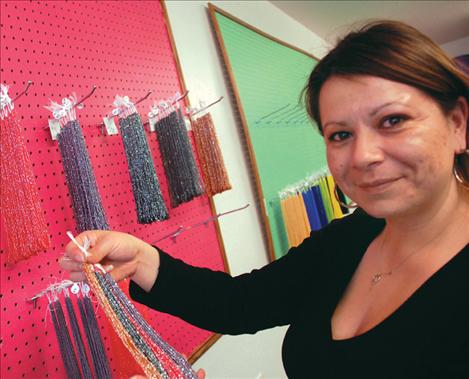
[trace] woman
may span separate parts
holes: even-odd
[[[107,263],[115,279],[131,278],[131,296],[136,300],[161,311],[176,315],[197,326],[220,333],[232,334],[251,333],[278,325],[290,325],[283,344],[283,361],[288,377],[349,378],[469,378],[469,282],[464,279],[469,271],[469,202],[467,157],[469,81],[433,42],[413,28],[399,22],[376,22],[346,36],[314,69],[305,90],[309,111],[325,138],[329,168],[337,184],[360,208],[355,213],[316,232],[285,256],[259,270],[233,278],[224,273],[192,267],[131,236],[122,233],[94,231],[82,233],[93,241],[89,263]],[[77,261],[85,259],[73,244],[69,244],[61,264],[73,280],[84,279]],[[184,288],[192,288],[204,298],[180,296]]]

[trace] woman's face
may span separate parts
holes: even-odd
[[[457,124],[457,115],[445,115],[434,100],[416,88],[404,84],[370,76],[355,76],[345,77],[335,76],[327,80],[321,90],[319,99],[321,119],[326,143],[328,163],[332,174],[340,188],[363,209],[375,217],[383,217],[400,216],[410,214],[445,198],[454,182],[452,174],[454,155],[465,147],[465,131]]]

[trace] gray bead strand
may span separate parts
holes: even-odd
[[[85,300],[78,296],[77,302],[79,309],[82,322],[90,349],[95,376],[100,379],[112,379],[111,371],[100,335],[99,330],[94,324],[96,320],[90,299],[87,297],[84,298],[88,300],[91,307],[88,305],[85,307]],[[87,300],[86,304],[88,304]]]
[[[163,379],[170,379],[166,371],[161,364],[150,347],[138,332],[133,324],[129,320],[127,316],[115,298],[111,291],[107,288],[106,283],[101,274],[95,272],[95,275],[99,283],[99,284],[116,316],[122,324],[136,346],[148,360],[159,372]]]
[[[126,311],[145,332],[149,335],[153,342],[163,350],[178,366],[186,379],[197,379],[197,376],[188,361],[165,341],[157,334],[145,320],[127,297],[122,291],[114,280],[109,274],[105,274],[104,277],[108,286],[113,292],[116,298],[122,305]]]
[[[140,223],[149,223],[164,220],[168,218],[168,212],[161,191],[153,161],[140,117],[138,113],[134,113],[124,118],[120,118],[119,123],[130,174],[131,182],[136,206],[138,221]]]
[[[158,141],[170,192],[171,205],[175,207],[196,197],[203,194],[204,190],[196,163],[195,158],[186,128],[184,120],[180,110],[173,112],[164,118],[158,121],[155,126]]]

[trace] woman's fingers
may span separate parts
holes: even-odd
[[[59,259],[59,264],[62,269],[68,271],[72,272],[77,271],[82,271],[83,269],[83,263],[75,261],[70,258],[66,256],[63,256],[63,257]]]
[[[86,262],[92,264],[99,263],[109,255],[115,248],[116,244],[117,234],[112,232],[104,231],[100,231],[96,240],[95,244],[91,246],[88,250],[89,254],[86,259]]]
[[[69,271],[69,274],[70,280],[75,281],[82,281],[86,278],[85,277],[82,271],[83,269],[83,263],[77,262],[72,260],[68,257],[64,256],[65,257],[60,258],[59,263],[60,267],[64,270]]]
[[[95,230],[81,233],[75,238],[80,245],[87,237],[91,242],[91,246],[87,251],[88,255],[86,257],[79,247],[73,241],[68,244],[65,249],[65,257],[67,257],[72,261],[79,263],[84,262],[92,264],[112,265],[113,277],[118,280],[134,275],[137,269],[138,262],[137,255],[143,243],[141,240],[124,233],[109,231],[103,231]],[[64,261],[61,264],[64,269],[71,271],[75,271],[76,267],[70,264],[70,262]],[[109,267],[108,271],[112,270]]]
[[[109,237],[112,232],[106,231],[94,230],[92,231],[86,231],[76,236],[75,239],[81,247],[83,245],[86,238],[90,241],[90,246],[87,250],[88,254],[86,257],[82,250],[72,241],[69,242],[65,248],[65,256],[77,262],[98,263],[112,251],[114,247],[114,239]]]
[[[83,252],[80,248],[74,241],[70,241],[65,248],[65,255],[71,259],[78,262],[85,262],[86,260],[85,254]],[[86,238],[92,244],[89,246],[95,246],[100,231],[86,231],[74,237],[77,243],[82,247]]]
[[[64,255],[63,257],[59,259],[59,266],[64,270],[69,271],[70,280],[75,281],[81,281],[85,280],[85,276],[83,272],[84,263],[80,263],[72,260]],[[106,272],[111,272],[115,266],[109,264],[102,266]]]
[[[65,270],[70,272],[70,279],[76,281],[83,280],[84,276],[82,273],[84,264],[89,263],[89,264],[100,263],[106,271],[110,273],[114,280],[119,281],[132,276],[137,271],[138,261],[131,256],[112,254],[117,252],[120,254],[123,252],[119,250],[119,240],[126,236],[123,234],[104,231],[93,231],[89,232],[85,232],[77,236],[77,243],[83,241],[85,236],[92,237],[95,245],[88,250],[90,255],[86,258],[86,262],[83,262],[84,255],[76,245],[72,242],[67,245],[65,255],[59,261],[60,267]]]
[[[135,272],[137,267],[137,261],[130,261],[122,263],[118,262],[113,262],[113,264],[107,264],[106,259],[102,265],[102,266],[107,273],[110,273],[111,277],[117,282],[121,281],[132,276]]]

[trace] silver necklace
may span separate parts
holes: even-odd
[[[388,271],[377,272],[372,276],[371,281],[371,287],[375,286],[387,277],[392,276],[394,272],[395,272],[406,263],[409,259],[415,255],[420,252],[432,243],[440,236],[444,235],[449,228],[451,224],[448,222],[444,228],[438,233],[423,245],[408,255],[397,265],[393,268]],[[383,249],[386,239],[384,234],[383,239],[380,247],[381,261],[383,261]],[[468,224],[463,221],[458,229],[458,232]],[[467,214],[468,207],[462,210],[462,215]],[[456,216],[453,217],[456,219]]]
[[[388,271],[379,272],[373,275],[371,281],[371,286],[375,286],[377,284],[382,280],[388,276],[391,276],[395,272],[408,261],[411,257],[415,255],[436,240],[442,233],[437,234],[422,246],[417,249],[408,255],[396,266]],[[385,237],[384,235],[380,250],[382,256],[383,247],[385,242]],[[381,261],[383,258],[381,256]]]

